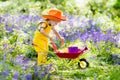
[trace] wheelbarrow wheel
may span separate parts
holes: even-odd
[[[79,60],[78,65],[79,68],[84,69],[90,66],[89,65],[89,64],[87,60],[83,58]]]

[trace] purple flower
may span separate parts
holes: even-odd
[[[21,60],[25,57],[21,55],[17,55],[16,59]]]
[[[15,70],[13,78],[16,79],[18,79],[19,73],[20,72],[16,71]]]
[[[37,71],[38,70],[38,66],[36,64],[34,67],[34,71]]]
[[[112,54],[112,56],[113,58],[118,59],[118,55],[116,54]]]
[[[5,26],[7,31],[10,32],[14,31],[13,30],[13,27],[9,26],[8,25],[7,23]]]
[[[6,50],[6,49],[8,45],[9,44],[3,44],[4,50]]]
[[[23,61],[24,56],[17,55],[16,59],[15,60],[15,64],[22,64],[22,59]]]
[[[8,76],[9,75],[9,71],[7,66],[6,69],[1,73],[5,76]]]
[[[8,76],[9,75],[7,70],[5,70],[2,72],[4,76]]]
[[[94,80],[97,80],[97,78],[94,78]]]
[[[10,48],[9,52],[12,53],[14,50],[14,48]]]
[[[25,67],[25,71],[26,70],[30,67],[27,65],[23,67]]]
[[[116,62],[114,63],[119,64],[119,59],[118,55],[114,54],[112,54],[111,57],[113,62]]]
[[[4,16],[5,18],[11,16],[9,14],[5,14]]]
[[[31,74],[27,74],[23,77],[27,80],[32,80],[32,75]]]
[[[110,38],[111,37],[107,34],[103,35],[103,40],[106,42],[108,42]]]
[[[46,74],[45,72],[41,74],[41,78],[44,78]]]
[[[52,66],[52,64],[51,64],[46,67],[44,72],[47,73],[50,69]]]
[[[29,59],[27,58],[22,61],[23,64],[27,64],[29,61]]]
[[[94,42],[94,43],[102,41],[102,37],[101,39],[102,36],[100,32],[91,32],[92,36],[91,36]]]
[[[117,62],[118,65],[120,65],[120,62]]]
[[[34,21],[37,21],[41,19],[42,17],[38,15],[37,15],[35,16],[34,17]]]
[[[41,78],[44,78],[48,73],[48,72],[52,66],[52,64],[51,64],[47,66],[44,71],[41,75]]]
[[[84,42],[86,42],[89,37],[87,33],[84,33],[80,35],[80,39]]]
[[[0,16],[0,23],[4,22],[6,20],[4,18]]]
[[[36,64],[34,67],[34,71],[36,75],[37,78],[39,75],[38,66]],[[41,67],[41,66],[40,65],[40,67]],[[40,69],[41,71],[41,68]]]
[[[52,63],[48,66],[51,67],[52,67],[53,64]]]

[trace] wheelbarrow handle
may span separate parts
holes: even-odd
[[[84,50],[88,50],[87,46],[86,48],[85,46]]]
[[[85,48],[81,50],[79,49],[78,53],[82,52],[83,54],[84,52],[85,51],[89,49],[87,48],[86,46]]]
[[[52,42],[52,47],[55,52],[57,52],[57,46],[53,43]]]

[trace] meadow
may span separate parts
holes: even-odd
[[[86,3],[80,3],[85,5],[81,6],[78,6],[76,2],[71,0],[35,0],[1,0],[0,3],[0,80],[120,80],[120,44],[120,5],[119,7],[120,1],[118,0],[110,0],[106,1],[102,0],[101,1],[93,0],[85,0]],[[85,47],[89,48],[88,49],[85,53],[77,58],[72,60],[72,59],[59,58],[55,53],[50,44],[49,49],[49,50],[47,58],[47,64],[44,66],[37,66],[36,64],[37,58],[37,54],[34,49],[32,45],[33,38],[38,22],[42,21],[43,20],[42,15],[43,14],[47,13],[47,11],[52,8],[56,8],[62,10],[66,17],[67,17],[67,21],[63,22],[62,22],[57,26],[56,27],[57,31],[64,37],[65,41],[65,46],[62,48],[60,46],[60,42],[51,32],[50,36],[53,36],[54,39],[58,49],[60,49],[64,50],[66,48],[70,46],[77,46],[81,49]],[[85,58],[89,63],[89,67],[82,69],[78,67],[78,60],[81,58]],[[53,71],[50,69],[52,68],[56,69]]]

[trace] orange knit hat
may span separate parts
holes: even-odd
[[[63,15],[61,11],[59,10],[51,9],[53,10],[49,10],[48,15],[43,15],[44,18],[57,21],[66,21],[66,17],[64,16]]]

